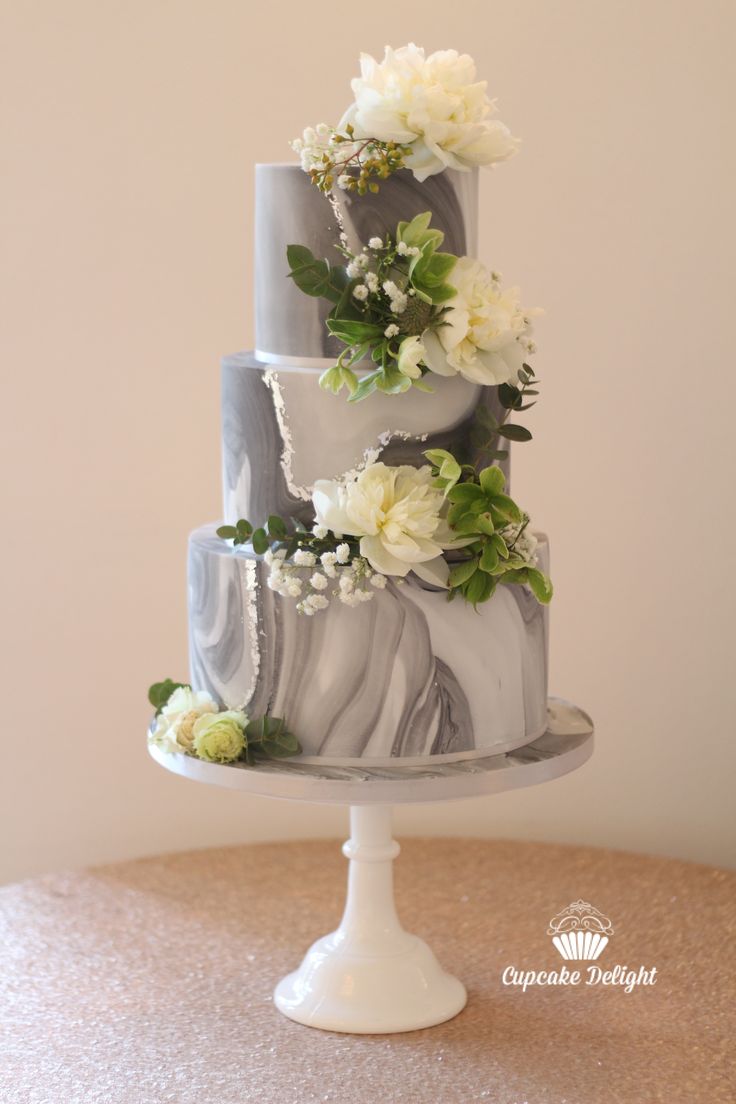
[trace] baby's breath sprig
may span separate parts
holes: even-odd
[[[312,182],[323,192],[331,192],[335,186],[362,196],[368,192],[375,193],[379,191],[379,180],[384,180],[395,171],[404,167],[404,160],[411,152],[411,147],[392,141],[386,141],[371,137],[356,138],[352,124],[348,124],[343,133],[323,123],[314,128],[308,127],[301,138],[291,143],[293,149],[300,155],[302,167],[309,175]]]

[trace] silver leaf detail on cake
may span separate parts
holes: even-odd
[[[258,524],[271,513],[308,520],[312,487],[318,479],[340,477],[379,459],[389,464],[425,464],[424,450],[440,447],[473,464],[479,455],[470,442],[477,412],[485,408],[498,417],[501,411],[495,388],[481,387],[458,377],[431,376],[432,394],[414,390],[401,396],[374,394],[358,404],[347,403],[344,393],[337,396],[318,387],[318,370],[303,368],[265,365],[246,352],[224,358],[222,368],[222,414],[224,518],[232,524],[242,516]],[[508,481],[509,464],[506,460],[502,465]]]
[[[392,762],[448,761],[505,751],[527,743],[543,733],[546,721],[547,612],[525,588],[503,586],[477,614],[462,602],[447,603],[445,592],[431,589],[411,575],[402,585],[392,581],[368,603],[353,609],[336,602],[317,616],[307,618],[265,585],[268,567],[254,555],[234,550],[217,537],[210,526],[191,534],[189,564],[191,674],[193,685],[208,691],[228,708],[244,708],[253,715],[284,715],[303,746],[305,761],[315,756],[335,764]],[[540,542],[540,567],[547,567],[548,547],[545,539]]]

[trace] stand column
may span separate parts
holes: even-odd
[[[400,848],[391,835],[391,806],[381,805],[350,807],[351,834],[342,851],[350,861],[347,900],[339,929],[314,943],[298,970],[281,980],[273,996],[280,1011],[297,1022],[322,1029],[355,1033],[384,1033],[412,1030],[440,1023],[456,1015],[467,1003],[463,984],[443,971],[430,949],[421,939],[404,931],[395,912],[392,863]]]

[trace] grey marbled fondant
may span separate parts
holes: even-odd
[[[332,763],[418,761],[437,756],[452,760],[500,752],[526,744],[544,731],[546,718],[547,611],[522,587],[504,587],[477,613],[460,601],[447,604],[444,592],[432,590],[411,575],[402,586],[392,582],[368,603],[352,609],[334,601],[328,609],[311,618],[297,614],[294,601],[275,595],[265,584],[268,568],[255,556],[234,550],[214,535],[214,527],[204,527],[190,537],[189,567],[191,680],[196,689],[206,689],[228,707],[285,717],[302,744],[306,758],[317,756]],[[542,567],[547,567],[548,547],[544,539],[540,546]]]
[[[306,244],[315,255],[340,264],[343,259],[335,248],[340,232],[338,217],[328,198],[314,186],[298,164],[263,164],[256,166],[255,242],[255,290],[256,348],[278,356],[323,358],[336,356],[342,346],[328,335],[325,322],[330,303],[303,295],[288,278],[287,244]],[[379,194],[360,197],[337,191],[336,202],[350,247],[356,249],[373,236],[395,231],[397,223],[429,209],[433,213],[432,225],[446,233],[443,249],[459,255],[476,253],[477,237],[478,172],[446,171],[419,183],[409,171],[401,170],[381,183]]]
[[[410,463],[417,466],[427,462],[422,455],[427,448],[446,448],[462,459],[474,461],[477,455],[470,443],[472,426],[480,407],[499,415],[497,389],[475,385],[459,377],[431,377],[432,395],[415,390],[395,397],[376,393],[356,405],[347,402],[345,393],[336,396],[319,387],[317,369],[265,365],[246,352],[225,358],[222,370],[222,406],[224,517],[230,523],[242,516],[258,523],[272,513],[309,520],[311,491],[316,479],[338,477],[378,458],[390,464]],[[508,477],[508,460],[502,466]]]

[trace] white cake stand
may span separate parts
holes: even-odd
[[[183,755],[166,753],[150,744],[151,757],[168,770],[191,779],[264,796],[312,802],[350,805],[351,834],[342,851],[349,860],[348,892],[343,918],[337,930],[313,943],[299,968],[279,982],[273,995],[279,1011],[299,1023],[327,1030],[354,1033],[386,1033],[413,1030],[439,1024],[460,1013],[467,1000],[463,983],[445,972],[425,942],[403,929],[396,914],[393,891],[393,861],[401,850],[391,835],[391,805],[402,803],[432,802],[482,796],[553,780],[579,767],[590,757],[593,747],[593,724],[583,710],[559,699],[549,699],[547,733],[528,745],[504,754],[438,765],[381,768],[320,766],[295,760],[266,762],[255,767],[211,764]]]

